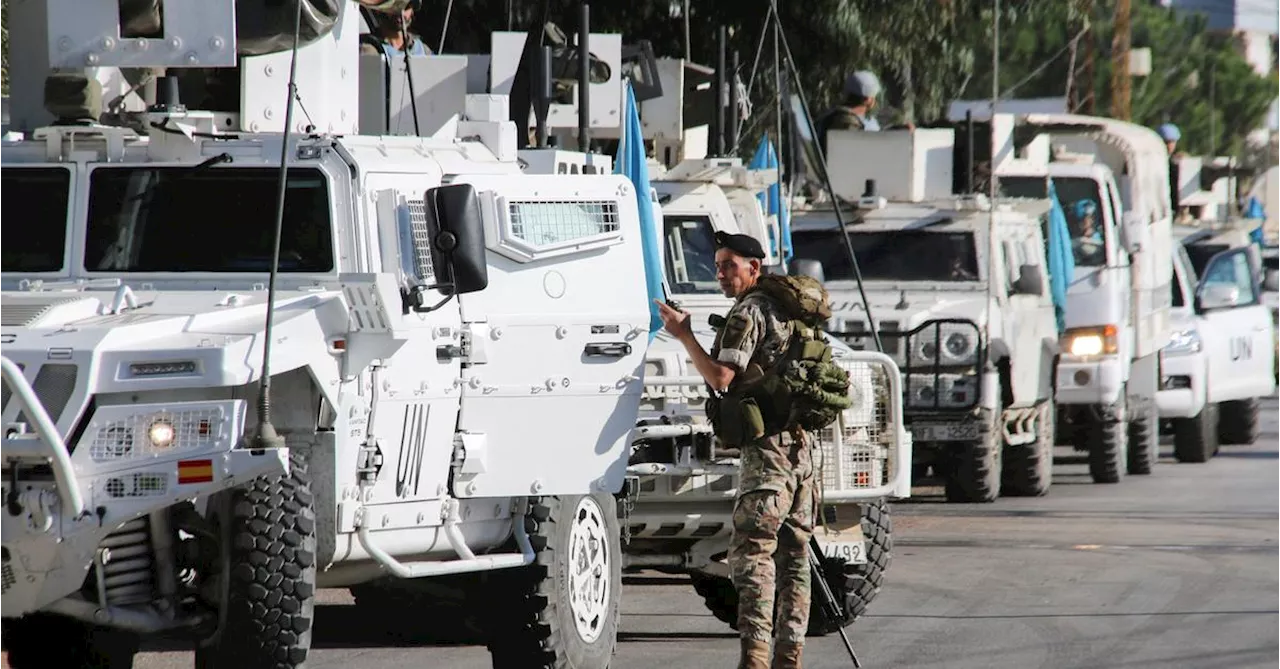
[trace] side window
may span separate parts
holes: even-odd
[[[1258,303],[1258,297],[1249,261],[1244,248],[1217,257],[1210,261],[1205,271],[1205,275],[1197,291],[1203,294],[1211,291],[1219,295],[1234,291],[1234,306],[1246,306]]]
[[[606,201],[587,202],[563,201],[514,201],[509,203],[510,227],[513,236],[536,247],[550,246],[617,233],[619,229],[616,203]]]

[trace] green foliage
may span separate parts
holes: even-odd
[[[1151,75],[1132,78],[1130,119],[1151,128],[1170,121],[1183,131],[1179,148],[1191,154],[1242,154],[1246,135],[1261,124],[1271,103],[1276,99],[1277,81],[1274,68],[1269,77],[1258,76],[1243,58],[1232,37],[1208,32],[1203,17],[1195,15],[1182,16],[1152,3],[1132,2],[1131,48],[1151,48]],[[1042,97],[1066,95],[1069,73],[1075,73],[1076,85],[1094,93],[1097,115],[1111,115],[1111,62],[1115,0],[1098,0],[1092,17],[1082,16],[1072,2],[1043,2],[1036,20],[1001,22],[1000,76],[1002,93],[1012,85],[1027,79],[1010,97]],[[1064,46],[1088,24],[1091,29],[1084,39],[1093,42],[1094,77],[1085,82],[1084,55],[1087,45],[1081,41],[1074,64]],[[992,92],[989,71],[976,76],[963,95],[968,98],[989,98]],[[980,44],[979,62],[991,62],[991,45],[989,41]],[[1032,71],[1048,62],[1041,73]]]

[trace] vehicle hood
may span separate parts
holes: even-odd
[[[41,396],[39,373],[44,366],[57,364],[62,383],[75,385],[62,416],[51,416],[65,434],[78,410],[70,411],[96,394],[247,385],[260,376],[267,292],[162,291],[136,293],[134,305],[114,311],[112,295],[95,292],[14,292],[0,294],[0,327],[3,355],[24,368],[24,374]],[[328,340],[348,330],[348,313],[339,291],[280,292],[277,296],[273,327],[272,375],[307,366],[315,373],[323,392],[336,402],[338,372],[338,358],[328,353]],[[195,362],[195,372],[136,377],[130,364],[150,362]],[[13,412],[6,401],[5,416]]]

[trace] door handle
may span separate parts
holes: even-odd
[[[600,356],[621,358],[631,354],[632,348],[630,344],[625,342],[613,342],[609,343],[589,343],[585,345],[584,350],[585,355],[592,357]]]

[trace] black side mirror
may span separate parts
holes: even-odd
[[[811,259],[794,259],[789,266],[789,273],[793,276],[808,276],[816,280],[820,283],[825,283],[825,275],[823,267],[820,261]]]
[[[429,244],[431,257],[436,273],[436,288],[446,295],[464,294],[484,290],[488,284],[484,226],[478,196],[471,184],[452,184],[426,190],[424,202],[435,224]]]
[[[1020,274],[1013,287],[1015,294],[1038,295],[1042,295],[1044,291],[1044,278],[1039,266],[1035,265],[1021,265],[1020,270]]]

